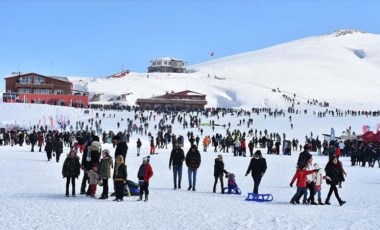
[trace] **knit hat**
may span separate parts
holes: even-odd
[[[220,154],[218,154],[217,157],[222,160],[223,158],[224,157]]]
[[[313,167],[315,167],[313,168],[317,170],[321,169],[321,168],[318,163],[315,163]]]
[[[150,156],[145,156],[147,157],[143,157],[143,161],[149,162],[150,160]]]
[[[110,156],[110,151],[108,149],[104,149],[103,151],[102,149],[102,153],[104,153],[108,156]]]

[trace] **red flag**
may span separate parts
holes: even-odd
[[[214,52],[212,50],[211,55],[212,56],[214,56]]]

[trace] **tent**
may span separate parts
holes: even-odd
[[[362,140],[366,142],[374,141],[375,135],[372,131],[369,131],[367,132],[361,136]]]

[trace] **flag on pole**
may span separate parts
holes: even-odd
[[[330,137],[330,139],[334,141],[335,139],[335,132],[334,128],[331,128]]]
[[[212,51],[210,55],[210,56],[214,56],[214,52]]]

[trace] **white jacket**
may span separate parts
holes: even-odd
[[[306,169],[307,171],[314,170],[314,168],[312,164],[308,163],[307,162]],[[316,173],[312,173],[312,174],[307,175],[307,182],[312,181],[314,181],[315,182],[313,178],[313,175]]]
[[[313,180],[315,181],[315,185],[317,186],[322,185],[323,180],[323,176],[321,172],[319,172],[312,174],[313,176]]]

